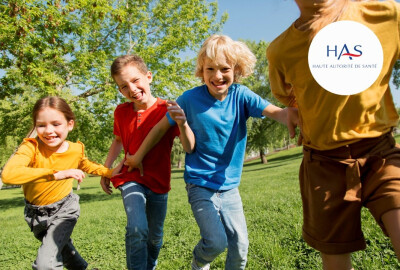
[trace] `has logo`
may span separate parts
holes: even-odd
[[[310,45],[308,53],[308,64],[312,75],[316,82],[324,89],[332,93],[339,95],[351,95],[359,93],[371,87],[377,80],[381,72],[383,64],[383,52],[382,47],[378,38],[373,31],[363,24],[353,21],[339,21],[327,25],[316,34]]]
[[[352,51],[355,53],[351,53],[346,43],[340,50],[340,53],[338,49],[341,48],[337,45],[330,47],[332,46],[327,45],[327,57],[331,57],[333,54],[339,61],[342,56],[349,56],[347,57],[351,60],[353,60],[353,57],[360,57],[362,54],[362,49],[361,51],[362,45],[355,45]]]

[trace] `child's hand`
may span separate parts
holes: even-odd
[[[167,108],[170,115],[172,119],[176,122],[178,126],[183,126],[186,122],[187,120],[184,112],[181,108],[176,101],[167,101]]]
[[[136,155],[131,155],[128,153],[126,154],[126,158],[124,164],[124,165],[128,166],[128,172],[131,172],[134,168],[138,168],[141,176],[143,176],[143,168],[141,160],[138,159]]]
[[[108,194],[109,195],[113,194],[112,193],[112,189],[110,183],[110,179],[105,177],[101,177],[100,184],[104,192]]]
[[[125,160],[122,160],[114,169],[112,173],[112,177],[118,174],[118,172],[119,174],[124,164]]]
[[[56,180],[60,180],[64,179],[73,178],[77,180],[78,182],[78,184],[82,182],[85,175],[83,171],[79,169],[68,169],[70,170],[66,170],[60,171],[55,173],[54,176]]]
[[[288,107],[286,108],[287,112],[287,125],[289,132],[291,138],[294,138],[296,134],[296,130],[295,132],[296,127],[298,127],[300,128],[300,132],[297,144],[300,145],[302,144],[301,123],[298,113],[298,109],[293,107]]]

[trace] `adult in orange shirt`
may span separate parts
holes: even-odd
[[[35,236],[43,243],[39,248],[36,259],[32,265],[33,269],[76,269],[86,269],[88,264],[80,255],[73,245],[70,237],[80,213],[79,196],[72,192],[73,179],[77,179],[79,184],[85,176],[84,172],[108,177],[112,177],[112,170],[87,159],[84,153],[84,145],[80,142],[74,143],[66,140],[68,134],[74,127],[75,117],[65,100],[58,97],[46,97],[37,101],[33,109],[33,122],[37,132],[37,138],[25,139],[15,154],[7,163],[2,173],[2,181],[6,184],[22,185],[26,202],[25,211],[25,219]]]
[[[400,18],[400,5],[393,1],[305,0],[296,0],[301,16],[284,32],[271,43],[267,51],[271,88],[275,96],[289,108],[295,118],[297,110],[304,144],[304,156],[300,171],[300,184],[303,203],[303,237],[308,244],[321,252],[324,269],[352,269],[350,253],[365,248],[365,242],[361,229],[360,213],[362,205],[367,207],[383,230],[390,238],[396,253],[400,258],[400,150],[396,145],[390,130],[397,125],[398,117],[389,88],[389,82],[393,66],[400,54],[399,30]],[[367,26],[375,33],[383,48],[384,58],[382,70],[376,81],[365,91],[352,95],[336,95],[325,90],[314,79],[308,66],[308,51],[312,39],[321,28],[337,20],[351,20]]]

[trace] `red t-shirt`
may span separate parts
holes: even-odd
[[[174,138],[179,135],[179,130],[176,125],[170,128],[160,141],[147,154],[142,161],[144,176],[140,176],[139,170],[135,169],[131,172],[127,172],[127,165],[122,168],[121,173],[111,178],[111,181],[116,188],[126,182],[133,181],[144,185],[156,193],[166,193],[171,189],[170,185],[171,173],[171,165],[170,156]],[[158,98],[157,101],[149,108],[142,112],[135,112],[133,103],[128,102],[118,105],[114,113],[114,134],[121,137],[125,153],[129,152],[131,155],[135,153],[152,128],[166,115],[167,109],[165,100]]]

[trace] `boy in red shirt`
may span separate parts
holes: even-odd
[[[126,235],[125,240],[126,246],[127,268],[141,270],[154,269],[157,262],[157,258],[162,244],[164,220],[166,216],[168,192],[170,188],[171,165],[170,156],[174,138],[179,135],[185,151],[191,153],[194,148],[194,136],[186,121],[185,114],[181,110],[177,113],[182,117],[177,128],[171,128],[160,141],[145,157],[142,163],[143,169],[141,170],[128,171],[128,167],[124,166],[119,174],[111,178],[112,185],[121,191],[127,218]],[[152,96],[150,86],[153,77],[143,60],[138,55],[127,55],[116,58],[111,67],[111,75],[118,86],[119,90],[129,101],[125,103],[118,105],[114,113],[114,132],[115,138],[112,143],[105,163],[105,167],[111,167],[123,148],[126,154],[134,154],[137,150],[149,132],[165,115],[169,106],[166,101]],[[102,177],[101,185],[106,194],[111,194],[110,179]],[[144,169],[146,174],[142,175]],[[177,106],[173,106],[175,111]]]

